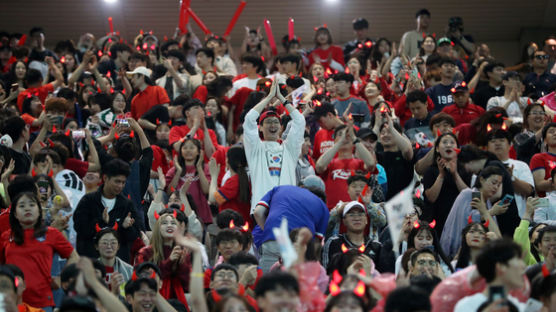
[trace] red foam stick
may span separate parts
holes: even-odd
[[[193,11],[191,8],[187,8],[187,12],[190,17],[194,20],[205,34],[210,35],[211,33],[211,32],[202,21]]]
[[[18,42],[18,46],[23,46],[25,44],[27,37],[26,33],[25,35],[24,33],[20,38]]]
[[[227,37],[231,32],[233,29],[243,10],[246,5],[246,1],[244,1],[242,0],[239,5],[234,14],[226,29],[225,33],[224,33],[223,37]]]
[[[109,28],[110,30],[110,34],[113,34],[114,32],[113,22],[112,17],[108,17]]]
[[[293,18],[289,18],[288,25],[288,40],[291,41],[293,40],[295,36],[294,31],[294,20]]]
[[[189,15],[187,10],[190,6],[190,1],[192,0],[182,0],[182,3],[180,8],[179,25],[178,24],[181,34],[186,34],[187,33],[187,29],[186,25],[187,25],[189,19]]]
[[[265,30],[272,52],[273,55],[277,55],[278,52],[277,51],[276,43],[272,32],[270,21],[267,19],[265,19],[264,22],[264,26]]]

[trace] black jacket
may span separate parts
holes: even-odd
[[[136,224],[124,230],[123,224],[124,220],[131,211],[131,218],[137,218],[132,202],[121,194],[116,197],[116,201],[114,207],[109,213],[109,224],[105,223],[102,218],[102,214],[104,210],[104,206],[101,199],[103,185],[96,192],[90,193],[82,197],[73,215],[74,221],[74,228],[77,234],[76,243],[76,248],[79,255],[95,258],[99,257],[98,253],[94,246],[94,238],[96,234],[96,223],[100,228],[109,227],[113,227],[116,221],[118,224],[118,232],[120,240],[120,247],[117,256],[129,263],[131,247],[133,243],[139,236],[139,231]]]

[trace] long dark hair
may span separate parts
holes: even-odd
[[[438,236],[434,227],[431,227],[431,224],[425,221],[419,220],[414,224],[408,236],[407,243],[407,249],[415,248],[414,240],[417,235],[422,231],[428,231],[433,238],[432,246],[434,247],[434,250],[443,261],[447,265],[451,272],[454,272],[454,269],[452,267],[448,258],[445,254],[441,246],[439,241]],[[415,225],[418,225],[417,228]]]
[[[180,145],[179,151],[178,154],[178,162],[183,169],[182,171],[182,175],[180,176],[184,176],[186,172],[185,168],[186,168],[185,160],[182,154],[182,149],[185,145],[187,142],[191,142],[196,146],[198,150],[198,154],[195,160],[195,165],[198,161],[201,153],[202,147],[201,149],[201,144],[199,140],[191,138],[186,138]]]
[[[540,107],[544,113],[545,111],[545,109],[543,105],[537,103],[533,103],[529,105],[524,109],[523,118],[523,128],[525,129],[529,129],[529,124],[527,119],[531,113],[532,109],[536,107]]]
[[[447,136],[451,136],[455,141],[456,143],[456,147],[459,147],[459,143],[456,135],[450,132],[446,133],[444,133],[439,136],[436,140],[434,144],[433,161],[436,165],[438,157],[440,157],[440,155],[437,151],[436,149],[437,149],[443,137]]]
[[[39,215],[37,220],[34,226],[34,237],[37,238],[45,235],[47,229],[43,221],[42,209],[41,206],[40,201],[36,194],[31,192],[22,192],[17,195],[14,199],[10,210],[9,221],[11,229],[11,237],[17,245],[23,245],[24,241],[24,231],[20,223],[16,218],[17,203],[18,203],[20,199],[26,196],[32,200],[37,204],[39,211]]]
[[[471,260],[471,249],[467,243],[466,236],[471,229],[475,226],[480,226],[485,232],[488,232],[488,228],[484,226],[484,224],[477,222],[472,222],[467,225],[462,231],[461,239],[461,247],[458,254],[455,269],[461,268],[462,269],[468,267]]]
[[[238,175],[239,179],[239,201],[245,203],[250,203],[250,183],[249,178],[247,174],[247,162],[245,152],[243,147],[239,146],[232,146],[228,151],[226,155],[228,160],[228,164],[233,171]]]

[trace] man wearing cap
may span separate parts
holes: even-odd
[[[319,105],[315,105],[313,114],[313,118],[318,122],[320,129],[316,133],[314,137],[313,152],[313,158],[318,160],[318,158],[328,150],[333,147],[334,143],[333,134],[335,128],[344,125],[344,122],[338,118],[334,106],[328,102],[324,102]]]
[[[453,79],[457,68],[456,63],[453,59],[445,57],[441,59],[439,64],[441,72],[441,82],[434,86],[427,89],[426,90],[427,95],[430,97],[434,104],[434,109],[432,114],[435,114],[439,112],[445,107],[454,103],[453,99],[453,95],[451,91],[453,84]]]
[[[334,132],[334,146],[323,154],[316,162],[316,172],[325,178],[326,184],[327,205],[330,210],[340,201],[346,201],[350,199],[347,190],[347,179],[352,175],[354,171],[362,171],[373,170],[376,163],[376,159],[373,154],[366,149],[359,139],[355,137],[353,126],[347,126],[343,125],[336,128]],[[354,158],[354,149],[357,154],[359,158]]]
[[[279,228],[283,217],[288,221],[288,231],[298,228],[307,227],[315,235],[323,237],[328,224],[329,212],[324,202],[326,198],[324,193],[325,189],[324,183],[318,176],[308,176],[301,183],[301,187],[289,185],[285,185],[274,187],[261,198],[256,204],[254,215],[257,225],[253,231],[253,235],[258,237],[261,244],[262,256],[260,260],[260,265],[264,273],[269,272],[271,266],[277,261],[280,256],[279,247],[275,239],[273,232],[273,228]]]
[[[256,105],[247,113],[243,124],[245,152],[248,164],[252,187],[251,212],[255,209],[256,203],[272,188],[279,185],[296,185],[296,170],[297,162],[301,153],[301,148],[304,142],[305,119],[281,93],[275,80],[267,96]],[[274,97],[284,104],[292,119],[292,127],[283,142],[279,143],[281,127],[280,116],[273,110],[263,111]],[[259,121],[257,126],[257,117]]]
[[[443,58],[444,57],[453,59],[461,72],[466,72],[466,67],[464,67],[465,65],[454,55],[458,55],[453,50],[454,44],[450,39],[446,37],[443,37],[438,40],[437,44],[437,48],[436,50],[438,55]]]
[[[381,247],[380,243],[372,241],[368,236],[370,219],[364,206],[359,201],[351,201],[337,210],[341,217],[340,233],[328,239],[324,245],[322,255],[322,264],[329,272],[334,269],[332,260],[335,256],[344,252],[350,249],[358,249],[362,254],[366,254],[373,260],[375,264],[378,262]]]
[[[468,123],[477,118],[481,116],[485,111],[483,108],[477,105],[470,103],[469,98],[470,100],[469,91],[467,85],[464,81],[457,83],[451,90],[455,104],[447,106],[443,108],[442,112],[446,113],[453,117],[455,121],[457,126],[464,123]]]
[[[371,42],[372,47],[373,42],[368,36],[369,23],[365,18],[359,17],[361,18],[354,19],[352,23],[355,36],[355,39],[347,43],[344,47],[344,57],[346,64],[350,57],[354,54],[360,51],[358,48],[359,44],[363,44],[363,45],[367,42]]]
[[[410,59],[416,56],[419,52],[421,44],[425,37],[428,33],[428,28],[430,24],[431,16],[430,12],[424,8],[417,11],[418,12],[415,14],[417,27],[415,30],[411,30],[404,33],[400,41],[400,53],[410,58]]]
[[[153,106],[158,105],[166,105],[170,103],[170,100],[164,88],[154,85],[150,79],[151,71],[145,67],[139,66],[132,71],[126,73],[129,79],[133,88],[138,90],[138,92],[133,98],[131,102],[131,114],[134,119],[138,119]]]
[[[157,85],[164,88],[169,98],[173,100],[182,94],[186,94],[190,95],[191,91],[189,87],[189,74],[183,73],[180,72],[180,69],[183,65],[185,61],[185,55],[181,52],[177,50],[172,50],[167,52],[167,57],[164,61],[163,64],[166,69],[166,74],[162,77],[156,80]]]

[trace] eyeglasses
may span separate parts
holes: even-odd
[[[418,260],[417,263],[418,264],[422,266],[429,266],[433,267],[437,265],[437,262],[434,260]]]
[[[545,60],[549,59],[549,55],[535,55],[535,58],[538,60]]]

